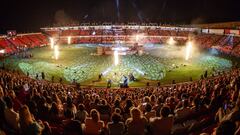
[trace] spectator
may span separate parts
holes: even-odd
[[[215,132],[216,135],[234,135],[236,130],[236,126],[234,122],[228,121],[224,121],[222,122],[221,122],[219,126],[217,128]]]
[[[135,107],[133,108],[132,108],[130,113],[131,115],[131,117],[127,119],[125,124],[127,128],[127,134],[130,135],[144,135],[145,133],[145,128],[147,124],[147,120],[146,118],[142,116],[142,112],[137,108]]]
[[[67,102],[63,105],[64,111],[64,112],[69,109],[70,110],[75,114],[76,114],[77,110],[75,105],[73,103],[72,98],[68,96],[67,98]]]
[[[91,135],[95,135],[101,133],[104,126],[104,122],[100,120],[100,116],[99,112],[95,109],[92,109],[90,113],[90,117],[86,119],[85,129],[85,133]]]
[[[124,131],[124,123],[120,121],[123,119],[121,118],[120,114],[114,113],[113,113],[111,117],[112,121],[113,122],[108,122],[107,126],[109,135],[123,135]]]
[[[42,131],[42,127],[36,122],[34,120],[27,106],[25,105],[21,108],[20,109],[19,114],[19,118],[21,133],[25,135],[41,135]]]
[[[49,119],[51,122],[55,122],[59,123],[61,120],[61,113],[59,108],[56,102],[53,102],[51,108],[49,112]]]
[[[4,94],[3,89],[0,84],[0,128],[3,128],[3,126],[5,122],[4,109],[5,111],[6,105],[4,99],[3,100]]]
[[[148,103],[147,104],[145,107],[145,114],[144,114],[148,121],[150,120],[148,119],[155,117],[156,115],[156,111],[154,110],[152,110],[152,105]]]
[[[169,135],[171,134],[171,130],[173,126],[173,117],[168,115],[170,114],[170,108],[166,106],[165,106],[161,109],[160,113],[160,117],[151,118],[150,121],[150,128],[152,135],[159,135],[157,134],[161,133],[161,135]]]
[[[5,119],[7,124],[16,131],[19,131],[19,114],[13,110],[13,105],[12,101],[10,97],[5,97],[5,100],[7,107],[4,111]]]
[[[78,109],[79,109],[76,114],[76,119],[83,123],[85,123],[85,121],[88,116],[88,114],[86,110],[85,111],[85,106],[83,104],[79,104]]]
[[[67,109],[65,113],[65,118],[67,118],[63,121],[64,127],[64,135],[80,135],[84,134],[82,133],[82,129],[80,121],[76,120],[74,120],[74,115],[72,111],[73,110]]]

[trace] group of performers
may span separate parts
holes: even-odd
[[[128,76],[124,75],[122,77],[119,83],[119,86],[122,88],[128,88],[129,86],[128,85],[129,81],[135,81],[136,79],[131,72]],[[114,76],[117,76],[117,72],[116,74],[115,72],[113,78],[111,79],[107,79],[107,88],[111,88],[112,84],[114,81],[112,79],[114,79]],[[99,76],[99,79],[101,79],[102,75],[101,73]]]

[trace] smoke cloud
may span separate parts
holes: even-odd
[[[55,14],[55,19],[54,17],[55,23],[57,26],[73,25],[78,23],[76,22],[78,21],[74,21],[70,16],[66,14],[64,10],[58,10]]]

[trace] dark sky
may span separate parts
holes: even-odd
[[[155,22],[160,23],[183,24],[187,24],[195,22],[200,23],[218,22],[235,21],[240,21],[240,0],[119,0],[119,5],[120,19],[117,15],[117,11],[116,0],[1,0],[0,15],[0,32],[2,33],[9,29],[15,29],[21,32],[26,32],[39,31],[40,26],[41,27],[52,25],[57,22],[55,17],[57,12],[60,11],[65,13],[65,18],[70,18],[76,22],[124,22]],[[61,21],[61,14],[60,19]]]

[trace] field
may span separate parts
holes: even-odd
[[[183,58],[179,57],[174,58],[172,57],[163,57],[160,55],[153,55],[151,50],[145,51],[148,52],[140,56],[138,55],[132,55],[120,56],[120,64],[116,66],[113,63],[113,56],[97,56],[92,54],[96,53],[95,45],[82,45],[64,45],[60,46],[60,54],[58,60],[53,59],[53,51],[49,47],[37,48],[28,51],[33,54],[33,58],[20,58],[16,56],[12,56],[5,59],[5,65],[10,69],[18,70],[25,74],[29,74],[34,79],[37,73],[41,79],[41,72],[44,72],[47,80],[51,80],[52,76],[54,76],[56,82],[61,77],[65,83],[71,83],[74,79],[82,85],[101,87],[106,87],[107,78],[113,80],[113,86],[118,86],[122,79],[123,75],[128,76],[131,72],[137,80],[129,83],[130,86],[135,87],[145,86],[146,82],[150,82],[150,85],[156,85],[159,80],[163,84],[169,84],[174,80],[177,82],[182,82],[189,81],[190,77],[194,80],[200,79],[200,76],[207,70],[209,75],[215,72],[230,69],[232,65],[231,61],[226,59],[210,55],[205,53],[201,54],[197,57],[187,61]],[[103,76],[102,80],[98,81],[98,76],[101,72]]]

